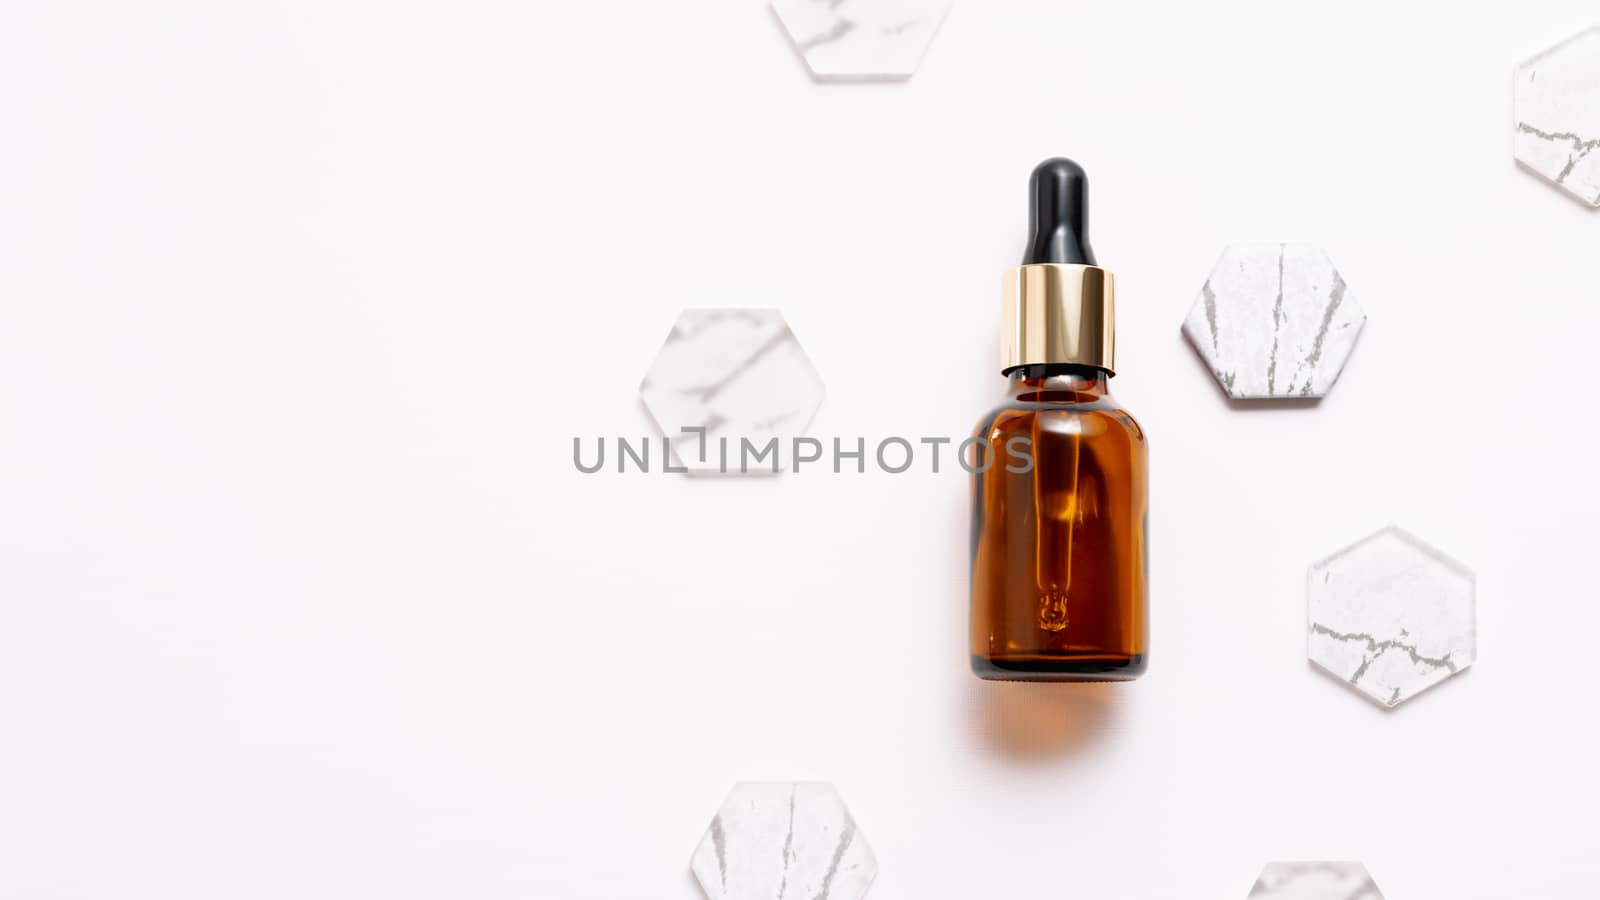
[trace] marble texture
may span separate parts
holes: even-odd
[[[950,6],[952,0],[771,0],[771,6],[813,75],[817,80],[903,80],[913,75]]]
[[[741,440],[746,438],[758,449],[777,437],[779,458],[788,459],[792,438],[803,434],[823,399],[824,389],[820,376],[778,309],[715,308],[683,310],[639,387],[641,399],[672,448],[675,463],[695,472],[721,472],[724,467],[721,447],[728,447],[728,474],[739,473]],[[750,473],[771,473],[770,456],[765,464],[751,464]],[[698,432],[683,432],[683,428],[705,428],[704,441]]]
[[[1385,900],[1363,864],[1358,862],[1310,861],[1269,862],[1264,868],[1249,895],[1250,900]]]
[[[1365,322],[1365,314],[1325,253],[1313,244],[1231,244],[1224,251],[1193,304],[1182,329],[1226,393],[1233,399],[1320,398],[1329,391],[1338,377]]]
[[[1475,579],[1471,571],[1411,534],[1392,525],[1313,565],[1309,572],[1308,611],[1308,656],[1313,663],[1389,709],[1472,665],[1475,660]]]
[[[1515,114],[1514,152],[1518,161],[1526,168],[1542,176],[1590,207],[1600,207],[1600,25],[1577,35],[1521,64],[1516,70],[1514,94]]]
[[[876,860],[835,788],[828,783],[746,782],[734,786],[693,855],[690,867],[709,900],[860,900],[867,892],[877,872]]]

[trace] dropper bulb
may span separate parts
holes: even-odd
[[[1029,243],[1023,259],[1023,265],[1045,263],[1096,265],[1088,239],[1087,226],[1087,177],[1081,166],[1069,159],[1059,157],[1046,160],[1035,168],[1030,179],[1031,204],[1030,209]]]

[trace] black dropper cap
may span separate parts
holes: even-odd
[[[1087,227],[1087,177],[1081,166],[1069,159],[1058,157],[1044,161],[1035,168],[1030,179],[1031,204],[1030,209],[1029,243],[1023,259],[1023,265],[1045,263],[1097,265],[1088,240]]]

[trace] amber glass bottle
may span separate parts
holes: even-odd
[[[1146,506],[1146,442],[1138,424],[1110,398],[1106,371],[1072,365],[1040,364],[1013,369],[1007,401],[982,420],[975,436],[984,440],[990,466],[973,476],[972,655],[974,670],[983,677],[1040,680],[1122,680],[1137,677],[1145,668],[1146,628],[1145,516]],[[1033,469],[1024,473],[1015,453],[1007,455],[1007,449],[1032,448]]]
[[[1086,178],[1077,164],[1058,158],[1042,164],[1033,174],[1032,240],[1022,266],[1007,275],[1004,286],[1003,371],[1011,382],[1006,400],[979,423],[973,481],[971,656],[975,673],[989,679],[1080,681],[1129,680],[1139,677],[1147,665],[1147,458],[1144,431],[1110,396],[1107,385],[1114,368],[1114,307],[1112,274],[1096,265],[1086,235]]]

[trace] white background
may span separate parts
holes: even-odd
[[[1600,879],[1595,666],[1593,362],[1600,319],[1600,219],[1511,162],[1512,66],[1593,22],[1592,3],[957,2],[915,79],[905,84],[815,85],[759,0],[606,3],[9,2],[0,16],[0,893],[19,898],[697,898],[687,858],[734,780],[831,779],[845,795],[882,865],[872,898],[1241,898],[1270,858],[1362,858],[1392,900],[1580,898]],[[999,276],[1021,253],[1027,171],[1052,154],[1073,155],[1091,172],[1095,250],[1119,274],[1119,395],[1152,436],[1153,669],[1129,687],[1040,690],[982,684],[966,671],[967,493],[962,473],[721,479],[577,473],[571,438],[652,433],[635,388],[680,306],[780,304],[829,385],[815,435],[964,434],[1004,389],[995,367]],[[1303,656],[1305,566],[1393,520],[1474,567],[1479,577],[1479,665],[1390,714],[1310,669]],[[1178,331],[1221,247],[1239,239],[1311,239],[1326,246],[1370,320],[1340,383],[1319,408],[1231,409]]]

